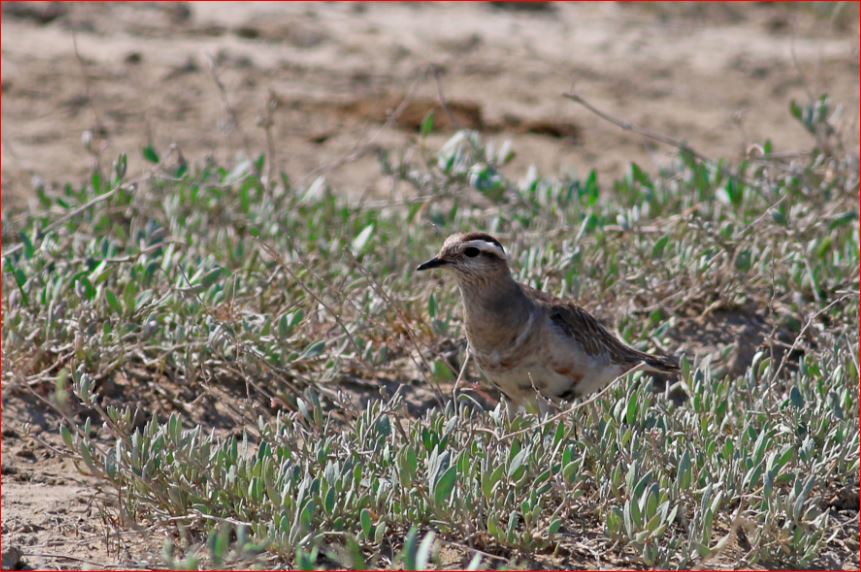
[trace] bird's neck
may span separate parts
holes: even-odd
[[[477,349],[490,351],[494,348],[508,346],[529,323],[533,308],[533,304],[510,274],[505,272],[481,281],[460,281],[459,286],[462,298],[467,336],[471,345]]]

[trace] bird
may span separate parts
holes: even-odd
[[[583,307],[517,282],[512,275],[506,252],[499,240],[484,232],[455,233],[446,239],[436,256],[417,266],[416,271],[439,269],[453,274],[460,292],[469,352],[486,378],[515,408],[528,409],[531,405],[546,413],[549,403],[572,400],[599,390],[618,377],[637,366],[646,371],[661,374],[673,374],[680,369],[675,357],[646,353],[631,347],[613,334]]]

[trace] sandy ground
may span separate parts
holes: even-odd
[[[857,4],[831,17],[819,9],[773,5],[555,5],[537,10],[516,10],[489,5],[309,4],[256,4],[2,4],[2,197],[7,206],[33,207],[33,184],[80,184],[98,161],[107,166],[120,151],[130,154],[130,173],[145,168],[140,149],[151,143],[164,155],[173,144],[191,161],[203,161],[208,154],[225,161],[267,149],[259,118],[272,101],[275,162],[299,186],[323,173],[336,191],[352,196],[388,196],[390,184],[381,174],[370,148],[399,149],[414,140],[425,113],[435,108],[439,132],[430,137],[432,146],[444,142],[454,127],[438,104],[442,92],[458,126],[480,129],[496,142],[511,138],[518,155],[510,170],[521,174],[530,163],[547,173],[586,173],[594,167],[605,183],[625,171],[632,160],[653,171],[675,154],[616,128],[560,96],[571,89],[605,111],[687,142],[709,157],[739,158],[749,144],[771,138],[778,153],[806,149],[811,140],[787,112],[789,102],[826,92],[845,108],[845,128],[857,134],[859,91]],[[57,420],[21,397],[3,392],[2,538],[4,555],[10,547],[18,548],[28,566],[100,567],[158,561],[164,536],[158,531],[117,532],[111,509],[58,450]],[[386,125],[387,116],[404,101],[403,112]]]
[[[560,95],[571,89],[613,114],[688,142],[710,157],[738,157],[749,143],[773,139],[779,151],[795,151],[809,143],[804,131],[787,113],[788,101],[826,92],[847,107],[846,115],[858,122],[858,59],[857,18],[837,15],[840,26],[811,12],[786,7],[734,5],[684,6],[559,5],[539,12],[507,10],[485,5],[281,5],[268,3],[168,5],[146,3],[138,5],[26,5],[5,7],[2,29],[2,179],[6,201],[30,197],[34,176],[50,182],[79,182],[91,169],[94,157],[81,142],[84,131],[93,133],[92,149],[108,164],[120,152],[129,152],[133,169],[144,167],[140,149],[150,142],[163,153],[174,142],[190,160],[201,160],[207,152],[228,161],[250,149],[253,155],[265,148],[263,130],[256,125],[271,93],[279,104],[274,116],[276,162],[300,185],[368,140],[392,150],[414,137],[422,117],[438,100],[438,86],[427,68],[437,65],[440,85],[461,126],[480,128],[495,139],[514,138],[519,156],[511,171],[520,173],[531,162],[547,173],[599,171],[600,180],[612,180],[633,160],[650,169],[662,163],[674,150],[659,149],[606,123]],[[370,155],[325,172],[335,190],[351,194],[386,191],[375,156]],[[406,96],[411,104],[390,129],[375,129]],[[225,89],[215,87],[210,60]],[[238,120],[232,126],[224,98]]]

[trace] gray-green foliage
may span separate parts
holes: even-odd
[[[382,156],[383,171],[417,190],[421,198],[397,205],[349,204],[318,180],[306,189],[262,180],[263,158],[228,169],[168,167],[152,148],[146,155],[156,170],[134,184],[125,182],[126,158],[80,187],[56,195],[40,192],[42,211],[4,219],[4,382],[13,385],[55,384],[55,401],[70,421],[62,436],[84,465],[115,486],[133,519],[171,523],[187,536],[207,540],[209,566],[253,558],[309,569],[334,560],[344,565],[423,568],[437,563],[439,547],[452,542],[517,559],[528,556],[565,566],[581,539],[634,565],[706,566],[742,533],[749,546],[734,554],[738,564],[821,564],[837,514],[826,500],[843,489],[858,490],[858,162],[820,147],[804,159],[781,161],[766,143],[762,157],[734,166],[707,164],[684,152],[673,170],[654,176],[632,163],[629,175],[610,186],[600,185],[594,172],[583,179],[544,179],[533,173],[517,183],[505,174],[509,148],[491,149],[476,133],[460,132],[435,156],[398,164]],[[619,383],[600,399],[552,422],[476,410],[464,396],[415,418],[407,414],[401,396],[369,403],[360,413],[342,408],[337,386],[342,379],[419,376],[421,383],[452,380],[455,372],[437,355],[443,337],[459,333],[458,301],[452,288],[432,290],[410,270],[435,249],[446,232],[478,228],[502,234],[520,280],[613,312],[617,329],[634,346],[678,348],[670,332],[677,321],[693,314],[705,320],[717,309],[755,309],[790,341],[766,340],[742,375],[728,373],[725,346],[697,364],[685,361],[681,380],[689,401],[676,407],[642,377]],[[106,380],[132,372],[140,384],[176,383],[192,393],[246,383],[248,398],[236,398],[243,438],[219,434],[177,409],[140,424],[141,415],[101,396]],[[828,101],[792,113],[823,138]],[[111,444],[75,416],[71,401],[83,403],[105,421]],[[197,557],[176,561],[172,548],[165,556],[172,565],[197,567]],[[470,565],[497,565],[477,558]]]

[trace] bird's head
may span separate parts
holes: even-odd
[[[460,282],[466,282],[490,280],[501,275],[509,275],[507,256],[500,242],[490,234],[476,232],[449,236],[436,256],[418,266],[416,270],[421,271],[437,268],[445,269],[453,271]]]

